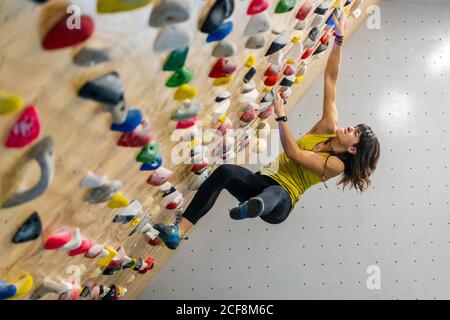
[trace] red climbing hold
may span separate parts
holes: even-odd
[[[267,86],[274,86],[277,82],[279,79],[279,75],[277,74],[269,76],[265,79],[264,84]]]
[[[185,121],[181,121],[177,122],[176,129],[186,129],[191,127],[195,125],[196,122],[199,118],[199,116],[195,116],[195,117]]]
[[[283,74],[287,76],[292,75],[295,73],[295,69],[290,65],[287,65],[287,66],[284,71]]]
[[[92,18],[86,15],[80,15],[80,24],[78,28],[75,21],[70,21],[75,18],[71,15],[66,15],[57,22],[47,34],[44,39],[42,45],[44,49],[48,50],[52,50],[64,48],[76,45],[81,43],[88,39],[92,34],[94,30],[94,22]]]
[[[159,237],[154,238],[156,239],[150,239],[146,242],[149,244],[153,246],[157,246],[161,244],[161,238]]]
[[[329,42],[330,36],[331,38],[331,33],[330,31],[326,31],[323,35],[320,40],[321,44],[324,45]]]
[[[72,240],[72,232],[66,229],[61,229],[51,234],[47,240],[44,245],[44,249],[48,250],[57,249],[63,246]]]
[[[279,71],[279,67],[273,66],[275,65],[270,64],[264,73],[264,76],[268,77],[277,75]]]
[[[39,134],[40,130],[40,123],[38,115],[36,110],[34,106],[28,106],[23,112],[11,130],[7,139],[5,143],[5,147],[10,148],[20,148],[25,146],[29,144],[37,138]]]
[[[82,243],[81,246],[69,252],[69,256],[74,256],[85,253],[91,248],[93,244],[92,240],[86,239],[82,239]]]
[[[197,172],[208,166],[208,163],[206,162],[205,162],[198,164],[194,164],[191,169],[191,172]]]
[[[268,9],[269,5],[269,1],[267,0],[252,0],[248,7],[247,12],[248,15],[255,15],[263,12]]]
[[[230,76],[237,68],[237,67],[231,60],[224,58],[219,58],[211,70],[209,74],[210,79],[211,78],[221,78]]]
[[[302,59],[306,59],[310,57],[311,56],[313,52],[313,48],[308,48],[308,50],[307,48],[301,58]]]
[[[308,0],[300,7],[300,8],[296,15],[296,17],[297,19],[302,21],[306,19],[313,8],[313,4]]]
[[[124,133],[120,138],[117,143],[119,146],[128,147],[143,147],[150,143],[153,137],[151,127],[147,121],[143,120],[141,124],[137,128],[130,132]]]
[[[151,270],[154,266],[155,262],[154,264],[154,259],[151,257],[147,257],[149,258],[145,259],[145,263],[148,265],[146,267],[138,271],[139,274],[144,274],[149,270]]]

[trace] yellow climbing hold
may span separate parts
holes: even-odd
[[[332,8],[337,8],[342,6],[341,1],[342,0],[337,0],[333,3]]]
[[[19,96],[14,95],[6,92],[0,91],[0,115],[2,115],[19,111],[23,106],[24,103],[22,98]]]
[[[226,77],[218,78],[214,80],[213,85],[214,86],[220,86],[225,85],[231,82],[233,78],[233,76],[229,75],[231,76]]]
[[[109,264],[116,255],[118,254],[116,250],[111,247],[106,245],[104,248],[108,253],[108,255],[97,260],[96,261],[97,265],[104,267],[108,266]]]
[[[286,62],[288,64],[295,64],[295,60],[288,59]]]
[[[110,200],[107,205],[110,208],[120,208],[128,206],[129,202],[130,201],[126,198],[119,192],[120,193],[116,193]]]
[[[251,68],[254,64],[256,60],[256,58],[254,54],[251,54],[249,58],[246,60],[245,65],[246,67]]]
[[[294,36],[291,38],[291,42],[293,43],[297,43],[300,39],[299,37]]]
[[[140,8],[149,4],[152,0],[132,0],[134,1],[126,0],[97,0],[97,11],[100,13],[113,13],[132,10]]]
[[[350,7],[345,7],[344,9],[344,13],[347,15],[349,15],[350,11]]]
[[[12,297],[9,299],[13,299],[21,296],[27,293],[32,289],[33,283],[33,277],[28,273],[24,273],[20,279],[16,282],[14,284],[16,287],[16,294]]]
[[[273,89],[270,87],[265,86],[262,91],[265,93],[267,93],[271,91]]]
[[[196,139],[192,139],[189,144],[190,144],[190,148],[194,148],[195,146],[199,144],[199,141]]]
[[[187,84],[184,84],[178,88],[175,94],[175,95],[174,99],[177,100],[181,101],[186,99],[190,99],[196,96],[197,94],[197,89]]]
[[[295,79],[295,83],[298,84],[302,82],[304,77],[302,76],[297,76]]]
[[[131,226],[135,227],[136,226],[138,225],[141,220],[141,218],[139,217],[137,217],[130,222]]]
[[[226,114],[225,114],[219,118],[218,119],[219,122],[224,123],[227,119],[228,118]]]

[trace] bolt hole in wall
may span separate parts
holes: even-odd
[[[315,186],[304,195],[290,217],[282,224],[269,226],[258,220],[232,221],[227,210],[235,205],[237,201],[224,191],[212,210],[199,224],[195,232],[141,295],[140,299],[338,299],[449,299],[450,267],[450,221],[448,200],[450,176],[448,169],[450,136],[447,129],[450,123],[447,110],[450,61],[450,39],[445,30],[450,28],[450,1],[395,0],[381,2],[381,30],[369,30],[362,25],[344,47],[337,92],[340,127],[366,123],[374,129],[382,146],[382,154],[371,188],[362,195],[332,187]],[[323,85],[320,78],[290,114],[290,126],[294,133],[306,132],[320,116]],[[371,280],[379,275],[379,287]]]

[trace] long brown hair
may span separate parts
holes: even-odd
[[[338,185],[343,184],[343,191],[348,184],[352,189],[352,187],[361,192],[365,191],[371,184],[370,176],[374,171],[380,156],[380,143],[370,127],[365,124],[360,124],[356,126],[360,131],[360,141],[355,146],[357,150],[356,154],[347,153],[337,154],[335,155],[344,162],[345,168],[341,178],[338,183]]]

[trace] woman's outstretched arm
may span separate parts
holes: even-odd
[[[337,127],[338,119],[338,114],[336,106],[336,86],[340,68],[342,47],[340,42],[336,41],[328,58],[328,59],[324,74],[324,86],[323,109],[322,117],[316,125],[311,129],[310,133],[334,133]],[[333,17],[336,25],[336,36],[339,38],[344,36],[344,32],[341,21],[336,21],[335,17]]]

